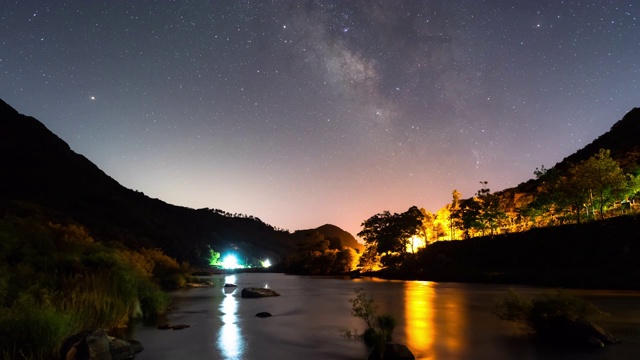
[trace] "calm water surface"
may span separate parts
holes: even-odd
[[[509,286],[497,285],[378,280],[374,279],[347,279],[292,276],[280,274],[237,274],[210,278],[217,284],[214,288],[191,289],[173,293],[176,310],[171,313],[168,320],[172,324],[190,324],[190,328],[182,330],[159,330],[151,326],[137,325],[130,336],[142,342],[146,349],[136,357],[140,360],[161,359],[305,359],[366,359],[368,352],[361,342],[345,339],[342,335],[345,329],[364,331],[364,322],[350,316],[351,304],[355,289],[363,289],[374,298],[380,313],[389,312],[399,320],[393,340],[406,344],[418,359],[640,359],[640,292],[573,290],[568,292],[594,303],[610,315],[596,321],[624,342],[596,351],[567,352],[541,346],[521,332],[515,325],[500,321],[491,313],[496,301],[507,293]],[[280,297],[256,299],[241,299],[240,294],[242,287],[268,287],[280,293]],[[546,289],[518,286],[511,286],[520,293],[529,297],[542,293]],[[237,290],[225,294],[223,283],[238,284]],[[256,318],[255,313],[268,310],[273,316],[269,318]]]

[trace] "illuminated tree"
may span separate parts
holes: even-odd
[[[479,211],[477,221],[482,224],[481,228],[484,236],[484,229],[489,228],[491,235],[494,235],[496,229],[500,223],[506,216],[506,215],[502,208],[499,196],[491,193],[489,188],[487,188],[488,181],[481,181],[482,188],[477,193],[479,207]]]
[[[450,227],[450,221],[451,215],[449,209],[449,204],[439,209],[435,215],[433,227],[434,227],[434,231],[435,237],[434,241],[443,238],[449,233]],[[461,228],[461,225],[458,225],[457,228]]]
[[[313,232],[306,235],[305,240],[298,244],[298,251],[286,257],[282,261],[284,269],[289,273],[321,275],[338,274],[342,274],[350,272],[356,266],[358,259],[358,255],[355,250],[347,247],[340,250],[328,248],[330,243],[323,235],[318,232]]]
[[[368,246],[375,245],[376,253],[389,255],[396,254],[405,254],[413,236],[420,235],[423,230],[423,214],[421,210],[413,206],[403,213],[396,213],[392,214],[388,211],[372,216],[362,223],[363,230],[357,234],[363,239]],[[390,264],[391,259],[388,257],[382,259],[386,264]]]
[[[381,267],[380,256],[377,251],[375,243],[367,244],[363,253],[360,257],[359,261],[359,265],[362,271],[365,272],[373,271],[377,270]]]
[[[430,212],[423,209],[421,209],[423,212],[423,223],[424,239],[426,244],[439,240],[439,238],[446,235],[446,230],[443,226],[442,222],[440,219],[442,215],[440,211],[436,214]],[[444,211],[447,211],[447,207],[443,207]],[[448,214],[442,218],[448,218]]]
[[[554,169],[548,170],[543,168],[534,172],[543,181],[536,205],[554,205],[557,209],[570,208],[575,214],[577,223],[581,222],[583,213],[587,204],[592,210],[598,207],[601,219],[604,219],[604,207],[623,196],[630,191],[630,183],[618,163],[610,157],[609,150],[601,149],[598,153],[590,158],[570,167],[566,173],[561,176]]]
[[[452,193],[452,203],[448,206],[449,214],[450,240],[455,240],[456,238],[455,229],[461,225],[461,219],[462,215],[460,205],[460,201],[461,193],[454,189]]]
[[[461,200],[459,214],[460,212],[460,219],[461,227],[463,231],[463,238],[468,239],[472,237],[474,232],[481,231],[484,235],[484,224],[480,220],[481,208],[479,200],[475,197],[472,198]]]
[[[221,254],[220,253],[213,250],[214,249],[209,249],[210,253],[209,260],[209,265],[212,266],[221,266],[222,263],[220,261]]]
[[[575,178],[579,184],[583,187],[583,191],[588,192],[588,200],[592,207],[597,206],[599,210],[600,219],[604,219],[604,207],[624,194],[627,190],[627,178],[617,162],[610,157],[610,150],[600,149],[599,153],[584,161],[570,170],[571,176]]]

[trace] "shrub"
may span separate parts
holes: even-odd
[[[174,284],[183,284],[189,264],[180,265],[157,249],[141,254],[127,249],[122,246],[108,246],[92,239],[86,229],[78,225],[61,225],[45,223],[41,220],[9,217],[0,220],[0,359],[15,359],[19,358],[50,359],[58,350],[65,338],[80,331],[95,328],[110,328],[126,325],[131,319],[142,316],[148,319],[165,310],[168,304],[168,297],[160,288],[152,274],[156,268],[166,270],[163,274]]]
[[[508,294],[497,306],[494,312],[500,319],[517,323],[521,325],[527,330],[532,331],[543,337],[553,334],[558,323],[569,321],[588,321],[595,315],[602,313],[595,305],[576,297],[571,296],[560,291],[552,294],[544,294],[540,297],[529,300],[520,295],[511,289]]]
[[[392,334],[398,321],[390,314],[377,315],[377,307],[374,303],[373,298],[365,293],[362,289],[357,289],[355,298],[349,300],[352,305],[351,315],[358,318],[362,319],[365,323],[367,327],[363,334],[359,334],[346,331],[345,336],[349,338],[357,338],[363,340],[367,346],[378,350],[382,349],[385,343],[392,340]]]

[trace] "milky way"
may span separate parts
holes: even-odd
[[[434,211],[449,202],[454,188],[467,198],[479,189],[479,181],[488,181],[491,190],[507,189],[531,178],[537,166],[550,167],[603,133],[632,108],[640,105],[640,5],[635,1],[442,1],[244,1],[80,1],[50,2],[0,1],[0,97],[23,113],[33,116],[123,185],[173,204],[197,208],[207,207],[256,216],[277,227],[295,230],[331,223],[357,234],[363,220],[386,209],[397,213],[415,205]]]

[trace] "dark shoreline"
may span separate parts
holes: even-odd
[[[362,273],[357,276],[374,277],[392,280],[419,280],[423,281],[525,285],[558,288],[615,290],[640,290],[640,241],[638,232],[640,228],[640,215],[626,215],[599,221],[533,229],[525,232],[488,236],[462,240],[436,242],[414,255],[410,253],[399,269],[384,269],[379,271]],[[347,276],[353,274],[333,274]]]

